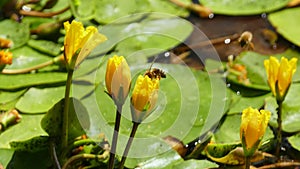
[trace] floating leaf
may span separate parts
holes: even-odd
[[[13,41],[13,45],[12,48],[17,48],[25,44],[29,39],[30,32],[29,31],[29,25],[25,23],[19,23],[15,21],[8,19],[6,20],[2,20],[0,23],[0,28],[1,26],[0,33],[0,37],[5,37],[3,38],[9,39]]]
[[[0,134],[0,148],[10,148],[10,147],[9,143],[13,141],[24,141],[32,138],[38,136],[47,136],[47,133],[44,132],[40,126],[40,122],[43,116],[44,115],[30,115],[22,114],[22,117],[21,122],[15,125],[10,127],[6,130]]]
[[[44,113],[48,111],[52,106],[64,97],[65,86],[62,87],[50,88],[38,89],[40,88],[30,88],[24,95],[16,104],[16,108],[23,113]]]
[[[43,63],[52,59],[52,58],[33,49],[27,46],[23,46],[23,47],[13,50],[13,63],[10,65],[6,66],[6,69],[22,69],[31,67]]]
[[[288,137],[288,140],[291,145],[291,146],[299,151],[300,151],[300,134],[296,134],[290,137]]]
[[[47,149],[45,150],[31,153],[29,152],[15,152],[12,159],[8,165],[7,168],[9,169],[13,168],[20,169],[46,169],[53,168],[53,161],[51,157],[49,149]]]
[[[69,130],[68,128],[69,134],[69,140],[72,140],[77,137],[81,135],[85,134],[85,130],[88,130],[89,126],[90,126],[89,117],[85,107],[82,105],[80,101],[74,98],[70,98],[69,117]],[[50,137],[55,137],[59,139],[61,137],[62,131],[62,125],[63,121],[61,114],[63,113],[64,109],[63,110],[64,104],[64,99],[62,99],[53,106],[47,113],[42,120],[41,123],[42,128],[48,133]]]
[[[202,169],[217,168],[218,166],[219,165],[215,163],[207,160],[198,160],[190,159],[192,160],[187,160],[179,163],[177,164],[175,163],[172,168],[173,169],[197,169],[201,168]]]
[[[67,78],[65,73],[51,72],[53,73],[42,73],[26,74],[10,75],[6,75],[0,74],[0,81],[1,81],[0,85],[0,89],[10,90],[14,90],[16,89],[30,87],[35,86],[48,85],[52,85],[63,84]]]
[[[18,151],[32,152],[36,152],[44,150],[48,148],[49,148],[49,137],[47,136],[36,136],[38,137],[34,137],[28,140],[22,141],[16,141],[10,142],[10,145],[13,150]]]
[[[119,19],[112,23],[101,27],[100,32],[107,36],[108,40],[98,46],[90,55],[96,55],[103,54],[111,49],[116,46],[118,48],[117,52],[127,57],[127,56],[131,55],[136,58],[137,61],[140,58],[136,56],[142,55],[151,56],[159,53],[163,51],[171,48],[183,42],[190,34],[193,30],[191,23],[181,18],[175,17],[174,16],[161,13],[142,13],[129,16]]]
[[[28,42],[28,46],[29,46],[43,53],[48,54],[52,56],[56,56],[60,54],[61,53],[61,49],[62,45],[60,45],[51,41],[43,40],[29,40]]]
[[[300,125],[299,127],[300,119],[300,108],[299,95],[298,91],[300,90],[300,84],[296,83],[293,83],[289,89],[289,90],[283,103],[282,122],[282,130],[286,132],[291,132],[291,133],[300,131]],[[271,116],[270,123],[273,127],[277,127],[277,112],[276,108],[278,107],[276,101],[274,97],[269,97],[266,101],[265,109],[269,110],[272,112]]]
[[[148,12],[165,13],[179,16],[188,17],[189,11],[172,3],[167,1],[155,0],[142,0],[136,1],[128,0],[118,1],[104,0],[100,2],[93,0],[86,2],[80,1],[71,1],[71,8],[74,15],[78,18],[82,20],[95,19],[97,22],[107,24],[112,22],[119,18],[128,16],[137,13]],[[192,0],[180,0],[184,3],[190,4]]]
[[[252,15],[264,13],[273,11],[282,8],[286,6],[290,0],[282,0],[278,1],[268,0],[263,1],[257,0],[250,0],[252,1],[246,0],[229,0],[231,1],[225,0],[201,0],[200,3],[209,8],[215,13],[217,14],[234,15]]]
[[[0,148],[0,158],[1,156],[0,161],[0,166],[1,168],[1,164],[4,168],[6,168],[14,153],[14,151],[10,149],[6,149]]]
[[[240,132],[241,116],[240,114],[237,114],[233,115],[228,115],[225,120],[221,126],[217,131],[214,136],[215,136],[215,142],[218,143],[235,143],[240,142]],[[274,138],[273,134],[271,130],[272,129],[267,128],[266,131],[266,132],[263,138],[262,143],[271,139]],[[247,108],[246,106],[245,108]]]
[[[0,91],[0,103],[3,104],[4,104],[8,102],[12,101],[19,98],[21,96],[27,91],[25,90],[20,90],[18,91],[11,92],[5,91]]]
[[[299,35],[300,33],[299,29],[300,23],[299,24],[298,19],[300,16],[300,7],[296,7],[298,8],[291,8],[272,13],[268,16],[268,18],[271,23],[281,35],[285,37],[288,40],[298,46],[300,46],[300,39]]]

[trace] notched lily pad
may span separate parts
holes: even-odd
[[[35,137],[25,141],[16,141],[10,142],[10,145],[13,150],[18,151],[35,152],[47,149],[48,147],[49,149],[49,137],[47,136],[39,136]]]
[[[0,37],[5,37],[3,38],[9,39],[13,41],[13,45],[12,48],[17,48],[25,44],[29,39],[30,32],[29,29],[29,25],[25,23],[19,23],[15,21],[8,19],[0,22]]]
[[[252,1],[246,0],[229,0],[231,1],[225,0],[201,0],[200,3],[209,8],[215,13],[217,14],[234,15],[252,15],[264,13],[273,11],[282,8],[286,6],[290,0],[276,0],[278,1],[270,0],[266,0],[262,1],[258,0],[250,0]]]
[[[86,109],[79,100],[78,100],[74,98],[70,98],[69,117],[69,139],[71,140],[81,135],[85,134],[85,130],[89,130],[88,129],[90,125],[89,117]],[[55,137],[59,139],[61,137],[62,131],[62,125],[63,121],[61,114],[63,113],[64,109],[64,99],[62,99],[53,106],[47,113],[42,120],[41,123],[42,128],[48,133],[50,137]]]
[[[268,19],[278,32],[288,40],[298,46],[300,46],[300,36],[299,38],[300,31],[299,26],[300,28],[300,21],[299,23],[300,13],[300,7],[296,7],[298,8],[291,8],[280,11],[273,13],[271,13],[268,17]]]

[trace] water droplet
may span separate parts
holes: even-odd
[[[201,140],[199,138],[198,143],[201,143]]]
[[[169,57],[170,56],[170,52],[165,52],[164,55],[165,57]]]
[[[226,86],[227,87],[229,88],[231,85],[230,83],[227,83]]]
[[[190,146],[186,145],[184,146],[187,148]]]
[[[262,18],[266,18],[267,16],[267,14],[266,13],[262,13],[261,16]]]
[[[208,17],[209,19],[213,19],[214,18],[214,14],[212,13],[210,13]]]
[[[231,41],[231,39],[227,38],[229,39],[225,39],[224,42],[225,44],[229,44]]]
[[[240,91],[237,91],[236,94],[239,95],[241,94]]]
[[[193,143],[195,144],[195,146],[199,143],[197,142]]]
[[[22,5],[22,10],[27,11],[27,12],[32,10],[31,9],[31,8],[25,5],[23,7]]]

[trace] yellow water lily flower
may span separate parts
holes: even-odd
[[[66,33],[64,40],[64,56],[67,63],[68,68],[73,69],[80,64],[85,57],[99,44],[105,41],[106,37],[98,32],[97,28],[93,26],[88,26],[85,30],[82,23],[74,20],[70,23],[67,21],[68,22],[64,22],[64,26]]]
[[[6,50],[1,50],[0,53],[0,65],[11,64],[12,64],[12,53]]]
[[[275,96],[277,100],[284,100],[285,96],[286,95],[291,83],[293,75],[296,71],[297,62],[297,58],[293,58],[290,60],[284,57],[281,58],[281,62],[278,61],[276,57],[271,56],[269,60],[264,60],[264,64],[268,78],[268,83],[274,96]]]
[[[257,149],[262,139],[267,127],[268,123],[269,122],[271,113],[270,112],[266,110],[262,110],[258,111],[257,109],[253,109],[252,107],[247,107],[249,108],[244,109],[242,113],[242,116],[240,130],[240,138],[242,142],[245,154],[245,156],[252,156],[252,155]]]
[[[135,87],[134,87],[131,99],[131,109],[132,119],[134,122],[141,123],[144,119],[150,115],[154,108],[156,104],[158,98],[159,80],[160,79],[152,79],[147,76],[145,76],[139,75],[136,81]]]
[[[123,105],[127,96],[129,92],[131,81],[131,74],[130,69],[124,57],[115,55],[113,57],[108,60],[107,64],[105,80],[107,90],[110,95],[118,106],[119,106]]]

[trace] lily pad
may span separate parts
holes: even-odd
[[[267,81],[267,76],[266,71],[264,65],[264,60],[268,60],[270,56],[262,55],[258,53],[250,51],[246,52],[242,52],[235,60],[234,63],[237,63],[242,65],[246,67],[247,73],[247,77],[249,78],[250,84],[245,84],[238,81],[236,75],[230,73],[227,78],[228,81],[233,89],[239,91],[240,95],[245,96],[262,95],[268,93],[270,90]],[[289,49],[282,53],[274,55],[273,56],[279,59],[284,56],[285,57],[289,59],[293,57],[297,57],[296,58],[300,57],[299,53],[294,50]],[[295,73],[295,76],[293,77],[293,81],[300,81],[300,74]],[[298,70],[300,68],[300,64],[298,61],[297,66]]]
[[[300,151],[300,134],[296,134],[290,137],[288,137],[288,140],[292,147],[299,151]]]
[[[16,104],[16,108],[23,113],[45,113],[56,103],[61,99],[64,97],[65,86],[62,87],[50,88],[38,89],[40,88],[30,88],[24,95]]]
[[[300,84],[296,83],[293,83],[290,88],[286,97],[283,103],[282,122],[282,130],[286,132],[291,132],[291,133],[300,131],[300,125],[299,127],[300,119],[300,106],[299,101],[298,92],[300,89]],[[276,101],[274,97],[268,97],[270,98],[266,99],[265,109],[269,110],[272,112],[271,116],[270,123],[273,127],[277,127],[277,113],[276,108],[278,107]]]
[[[43,40],[29,40],[28,43],[29,46],[43,53],[48,54],[52,56],[56,56],[60,54],[61,53],[61,49],[62,45],[60,45],[51,41]]]
[[[93,51],[92,51],[91,55],[96,55],[104,54],[113,48],[117,46],[116,52],[120,55],[128,56],[140,52],[140,55],[144,55],[151,56],[159,53],[163,50],[169,49],[181,43],[190,35],[193,30],[191,23],[181,18],[161,13],[140,13],[142,14],[137,14],[127,17],[121,18],[110,24],[101,27],[100,32],[107,36],[108,40],[101,44]]]
[[[47,133],[43,131],[43,130],[40,125],[40,122],[43,116],[44,115],[29,115],[23,114],[22,117],[21,122],[10,127],[6,130],[0,134],[0,148],[4,148],[9,149],[11,148],[9,143],[13,141],[24,141],[32,138],[38,136],[47,136]],[[26,132],[23,131],[26,130]]]
[[[74,15],[81,20],[95,19],[97,22],[105,24],[111,23],[117,19],[137,13],[146,12],[150,12],[165,13],[184,17],[188,17],[189,11],[174,4],[168,1],[152,0],[141,0],[137,1],[127,0],[119,1],[113,0],[104,0],[100,2],[93,0],[86,3],[81,0],[76,1],[71,1],[71,8]],[[187,4],[191,3],[191,0],[180,0]]]
[[[39,64],[43,63],[52,59],[52,58],[47,55],[41,53],[27,46],[25,46],[20,48],[19,48],[12,51],[13,55],[13,62],[12,64],[5,67],[5,69],[23,69],[38,65]]]
[[[32,86],[47,85],[63,84],[66,80],[66,73],[58,73],[52,72],[54,73],[42,73],[26,74],[10,75],[6,75],[0,74],[0,81],[1,81],[0,85],[0,89],[10,90],[14,90],[16,89],[30,87]]]
[[[298,46],[300,46],[300,38],[299,36],[300,32],[299,28],[300,24],[298,21],[298,19],[300,16],[300,7],[296,7],[298,8],[291,8],[272,13],[268,16],[268,19],[271,23],[281,35],[291,42]]]
[[[266,0],[262,1],[258,0],[250,0],[252,1],[246,0],[229,0],[231,1],[225,0],[201,0],[200,3],[209,8],[213,11],[213,13],[219,14],[232,15],[252,15],[270,12],[276,10],[277,10],[286,6],[290,0],[278,0],[280,1]]]
[[[14,153],[14,151],[10,149],[6,149],[0,148],[0,158],[1,156],[0,161],[0,166],[1,168],[1,164],[4,168],[6,168]]]
[[[235,115],[228,115],[225,120],[221,126],[217,131],[215,134],[215,141],[218,143],[235,143],[240,142],[240,133],[241,115],[239,114]],[[272,132],[271,129],[267,128],[266,131],[266,132],[263,138],[262,143],[273,138],[274,137]],[[245,108],[247,108],[246,106]]]
[[[17,48],[25,44],[29,39],[30,32],[29,29],[29,25],[25,23],[19,23],[15,21],[8,19],[0,22],[0,28],[1,26],[0,33],[0,37],[5,37],[3,38],[9,39],[13,41],[13,46],[10,48]]]
[[[191,159],[193,160],[189,160],[181,162],[178,164],[174,164],[173,169],[197,169],[201,168],[202,169],[217,168],[219,165],[210,161],[206,160],[197,160]]]

